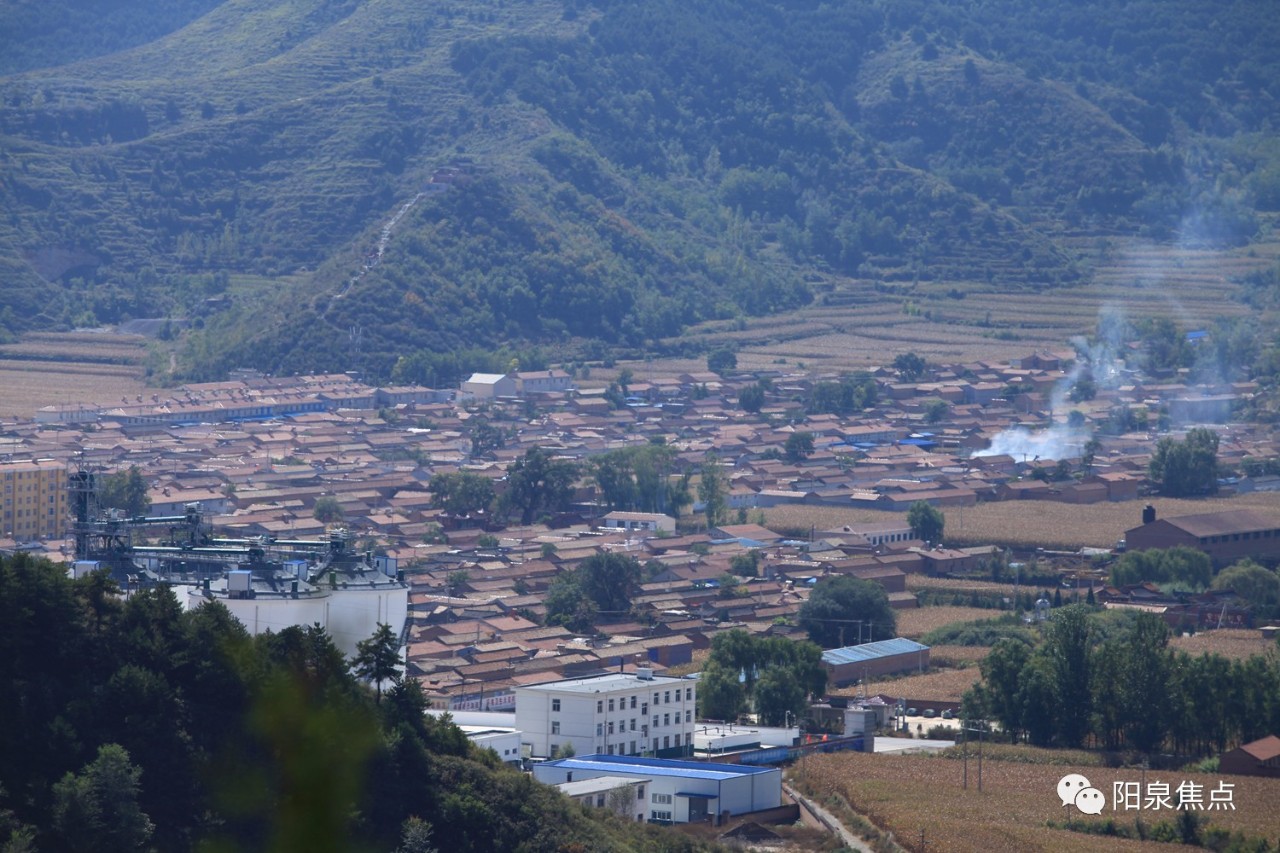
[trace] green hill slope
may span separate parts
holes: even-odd
[[[180,370],[208,378],[240,363],[275,370],[352,368],[422,380],[421,364],[462,347],[570,353],[599,346],[644,347],[700,319],[767,313],[805,303],[817,283],[833,279],[986,281],[1015,293],[1071,284],[1088,274],[1073,252],[1081,237],[1113,234],[1240,243],[1257,231],[1256,210],[1280,207],[1280,149],[1266,132],[1280,75],[1268,37],[1280,36],[1265,3],[1134,5],[1115,16],[1100,5],[986,0],[961,15],[949,4],[763,2],[410,2],[406,0],[241,0],[176,7],[145,31],[131,23],[143,7],[120,0],[100,13],[94,38],[77,36],[90,14],[65,21],[63,64],[42,68],[19,56],[0,85],[0,253],[0,324],[7,328],[91,324],[159,314],[192,318]],[[0,9],[22,39],[51,31],[7,1]],[[1183,39],[1178,60],[1160,50],[1168,38]]]

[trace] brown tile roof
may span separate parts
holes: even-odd
[[[1199,537],[1266,530],[1280,527],[1280,520],[1268,517],[1252,510],[1236,510],[1175,517],[1164,519],[1170,524],[1193,536]]]

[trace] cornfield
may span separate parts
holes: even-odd
[[[958,760],[920,755],[895,756],[845,753],[808,757],[790,773],[807,789],[816,792],[819,800],[839,797],[882,829],[893,832],[897,842],[909,850],[991,853],[998,851],[1132,851],[1166,849],[1165,845],[1048,827],[1069,819],[1100,824],[1109,819],[1121,827],[1133,828],[1139,815],[1148,829],[1160,821],[1174,822],[1178,813],[1170,809],[1113,811],[1114,782],[1167,782],[1173,791],[1183,780],[1203,784],[1204,798],[1221,782],[1233,784],[1232,799],[1236,810],[1206,810],[1195,813],[1213,826],[1273,841],[1280,833],[1280,814],[1273,805],[1280,800],[1280,780],[1175,771],[1142,771],[995,760],[984,754],[982,792],[977,791],[977,760],[973,752],[968,762],[969,790],[963,788],[964,763]],[[1070,772],[1081,773],[1106,796],[1107,808],[1095,818],[1064,809],[1055,791],[1059,778]]]

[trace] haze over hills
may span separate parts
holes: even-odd
[[[177,371],[206,379],[243,364],[278,372],[361,368],[379,377],[442,383],[500,349],[533,367],[549,353],[638,352],[702,319],[764,314],[803,305],[843,282],[979,281],[1026,295],[1088,281],[1084,241],[1134,236],[1194,244],[1242,244],[1280,207],[1280,147],[1267,131],[1277,118],[1280,27],[1266,2],[1101,4],[989,0],[963,10],[938,2],[499,2],[240,0],[177,3],[154,15],[144,4],[119,0],[90,13],[66,3],[1,2],[7,76],[0,80],[1,324],[8,332],[165,316],[189,319]]]

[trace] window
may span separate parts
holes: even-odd
[[[630,723],[630,731],[636,731],[637,726],[637,722],[636,718],[631,718]]]
[[[663,749],[670,749],[670,736],[663,736]]]
[[[656,705],[660,703],[661,693],[655,692],[653,696],[653,704]]]
[[[692,700],[692,688],[688,686],[685,690],[685,700]]]
[[[669,794],[664,794],[654,793],[652,796],[652,801],[654,804],[665,805],[669,805],[673,803],[673,795]]]
[[[596,736],[603,736],[603,723],[596,723]]]
[[[642,703],[641,708],[641,712],[642,716],[648,714],[649,705],[646,701],[646,703]]]
[[[596,798],[596,807],[602,808],[605,804],[605,796],[602,794],[598,794]]]
[[[659,750],[660,746],[659,747],[660,741],[658,737],[654,737],[653,742],[653,751],[655,752]]]
[[[636,751],[636,740],[632,740],[630,743],[630,747],[629,754],[635,755]]]
[[[560,734],[560,721],[552,721],[551,726],[551,734],[556,735]]]
[[[552,712],[561,712],[561,703],[560,699],[552,699],[551,706]]]
[[[634,710],[637,706],[637,696],[633,695],[630,698],[630,708]]]
[[[603,700],[597,700],[597,713],[603,713]]]
[[[686,710],[685,715],[685,722],[687,723],[691,722],[691,718],[692,710]]]
[[[655,714],[653,717],[653,723],[652,723],[655,728],[659,725],[659,715]]]
[[[652,810],[650,814],[650,819],[654,821],[671,821],[671,811],[665,810]]]
[[[691,737],[692,737],[691,733],[686,733],[684,742],[686,746],[691,745]]]
[[[663,714],[663,725],[670,725],[670,714]]]
[[[611,698],[608,701],[608,710],[611,714],[615,709],[615,700]]]
[[[608,733],[611,735],[615,733],[615,725],[613,721],[609,721],[608,726]]]
[[[669,704],[671,700],[670,695],[670,691],[666,691],[664,694],[664,702]]]
[[[645,798],[645,788],[643,784],[637,786],[637,799],[642,800]]]
[[[607,754],[612,755],[614,754],[614,750],[615,748],[613,744],[609,744],[607,748]]]

